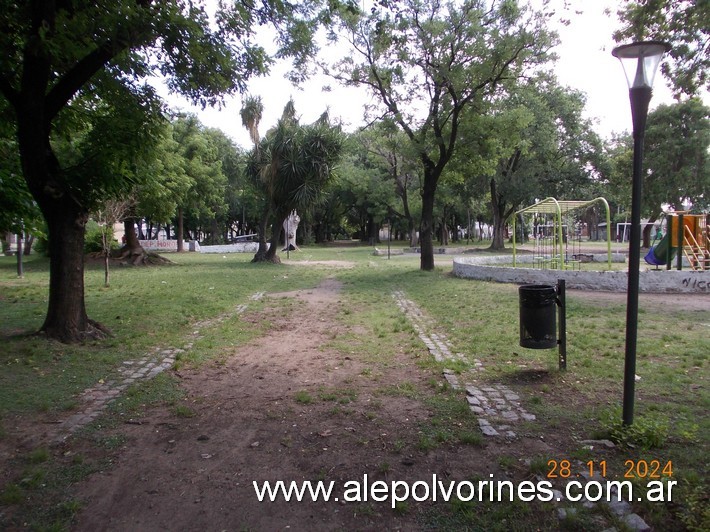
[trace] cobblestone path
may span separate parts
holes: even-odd
[[[486,382],[480,384],[475,378],[462,383],[457,375],[452,369],[444,369],[443,376],[454,390],[465,390],[470,410],[477,416],[480,429],[484,435],[512,440],[516,438],[515,425],[523,421],[535,421],[535,416],[524,409],[521,404],[519,395],[503,384]],[[436,323],[424,314],[422,310],[401,291],[394,291],[393,296],[397,305],[405,314],[415,330],[434,358],[440,362],[464,360],[464,355],[460,353],[453,353],[451,344],[443,334],[435,332]],[[591,501],[584,497],[578,502],[574,502],[570,505],[561,491],[554,489],[554,501],[561,505],[557,508],[557,516],[561,521],[574,516],[578,511],[578,504],[587,509],[593,508],[598,504],[606,505],[609,511],[622,521],[628,529],[641,532],[651,529],[640,516],[634,513],[630,504],[623,500],[605,501],[609,489],[611,499],[616,499],[615,486],[602,485],[603,495],[599,501]],[[581,478],[577,479],[580,491],[593,478],[583,473]],[[474,374],[480,373],[485,368],[479,359],[474,359]],[[595,440],[581,443],[600,443]]]
[[[249,306],[245,304],[240,304],[230,311],[211,319],[197,322],[192,325],[192,332],[188,335],[186,344],[181,348],[166,348],[156,347],[149,353],[137,359],[125,361],[118,370],[119,375],[117,379],[100,383],[96,386],[85,390],[81,395],[80,400],[82,404],[79,410],[58,425],[57,433],[54,439],[56,444],[63,441],[79,429],[96,419],[112,401],[119,397],[122,392],[131,385],[139,381],[147,381],[173,366],[178,355],[192,349],[194,342],[202,337],[202,331],[215,326],[227,320],[244,313]],[[253,301],[257,301],[264,297],[264,292],[257,292],[248,298]]]
[[[467,401],[472,412],[477,416],[480,429],[485,436],[514,438],[517,436],[513,425],[522,421],[535,421],[535,416],[527,412],[521,405],[519,396],[503,384],[491,383],[480,383],[473,379],[468,382],[460,382],[459,376],[451,369],[444,369],[444,377],[452,388],[458,390],[465,390]],[[451,344],[443,334],[435,332],[436,324],[412,301],[407,298],[402,291],[394,291],[393,296],[398,306],[408,318],[413,327],[432,355],[438,362],[465,360],[464,354],[452,352]],[[480,360],[474,359],[474,372],[479,373],[485,369]]]

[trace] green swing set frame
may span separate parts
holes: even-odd
[[[595,204],[600,203],[604,206],[606,217],[607,265],[611,271],[612,254],[611,249],[611,224],[610,209],[607,201],[602,196],[591,200],[559,200],[549,197],[512,214],[513,248],[513,267],[517,267],[516,233],[516,221],[519,215],[534,215],[553,214],[553,230],[556,234],[556,245],[558,249],[549,260],[550,269],[564,269],[569,267],[569,261],[564,260],[562,215],[575,210],[587,208]]]

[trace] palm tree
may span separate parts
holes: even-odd
[[[242,124],[247,130],[254,145],[258,149],[259,140],[260,140],[258,129],[259,124],[263,114],[263,104],[260,97],[248,95],[244,101],[240,113]]]
[[[339,128],[330,124],[327,112],[322,115],[315,123],[305,126],[299,124],[292,99],[287,104],[278,123],[271,129],[250,154],[247,172],[255,182],[259,183],[269,201],[268,210],[273,213],[271,243],[269,250],[262,254],[259,250],[253,260],[260,261],[280,262],[276,254],[282,230],[282,221],[291,211],[308,209],[321,198],[324,188],[331,180],[342,149],[342,139]]]

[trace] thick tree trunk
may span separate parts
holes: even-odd
[[[503,217],[497,209],[495,209],[493,218],[493,231],[491,244],[489,249],[494,250],[501,250],[505,249],[505,234],[504,236],[505,228],[505,221]]]
[[[16,256],[17,254],[17,274],[19,278],[24,278],[23,263],[23,236],[21,233],[17,235],[17,251]]]
[[[651,234],[654,227],[655,222],[658,218],[659,213],[654,211],[650,217],[649,216],[648,222],[643,229],[642,236],[642,248],[651,248]]]
[[[264,257],[264,261],[279,264],[281,261],[277,254],[277,250],[279,247],[282,230],[282,222],[288,214],[286,213],[281,213],[275,217],[272,226],[272,231],[270,245]]]
[[[367,239],[368,245],[373,246],[378,243],[380,243],[379,234],[379,226],[375,222],[373,214],[368,214],[366,229],[367,231]]]
[[[211,222],[211,229],[210,240],[209,238],[210,243],[214,245],[218,243],[219,236],[220,232],[218,223],[217,222],[216,218],[213,218]]]
[[[125,244],[120,252],[119,258],[127,261],[134,265],[143,265],[147,263],[149,258],[149,255],[141,245],[137,237],[135,227],[135,219],[131,218],[124,219]]]
[[[35,236],[28,233],[26,236],[26,239],[23,254],[28,257],[31,253],[31,249],[34,241]]]
[[[102,231],[102,240],[103,256],[105,279],[104,286],[109,288],[110,284],[110,252],[111,244],[109,238],[109,234],[108,229],[106,226]]]
[[[85,229],[88,213],[66,188],[60,176],[61,170],[49,142],[49,133],[44,121],[43,108],[31,103],[43,100],[44,95],[38,95],[30,92],[21,99],[17,109],[18,127],[18,141],[25,180],[42,213],[48,228],[50,267],[48,306],[45,320],[40,330],[49,338],[68,343],[78,342],[88,339],[105,337],[109,331],[87,316],[84,299],[84,245]],[[30,84],[33,90],[44,90],[41,81],[37,86]],[[32,70],[27,76],[41,72],[40,68]]]
[[[84,296],[84,274],[83,251],[85,231],[85,224],[88,218],[87,214],[70,206],[71,201],[58,202],[57,208],[44,212],[49,231],[50,271],[49,303],[46,319],[41,329],[48,337],[67,343],[79,342],[88,339],[105,337],[108,332],[104,327],[88,318],[85,307]]]
[[[495,179],[491,179],[490,185],[491,195],[491,205],[493,216],[492,240],[489,249],[494,250],[501,250],[505,248],[504,242],[505,216],[505,205],[499,205]]]

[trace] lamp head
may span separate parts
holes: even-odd
[[[638,42],[619,46],[613,49],[612,55],[620,60],[624,69],[630,89],[646,88],[651,90],[656,72],[662,58],[663,54],[672,49],[669,43],[658,41],[642,41]]]

